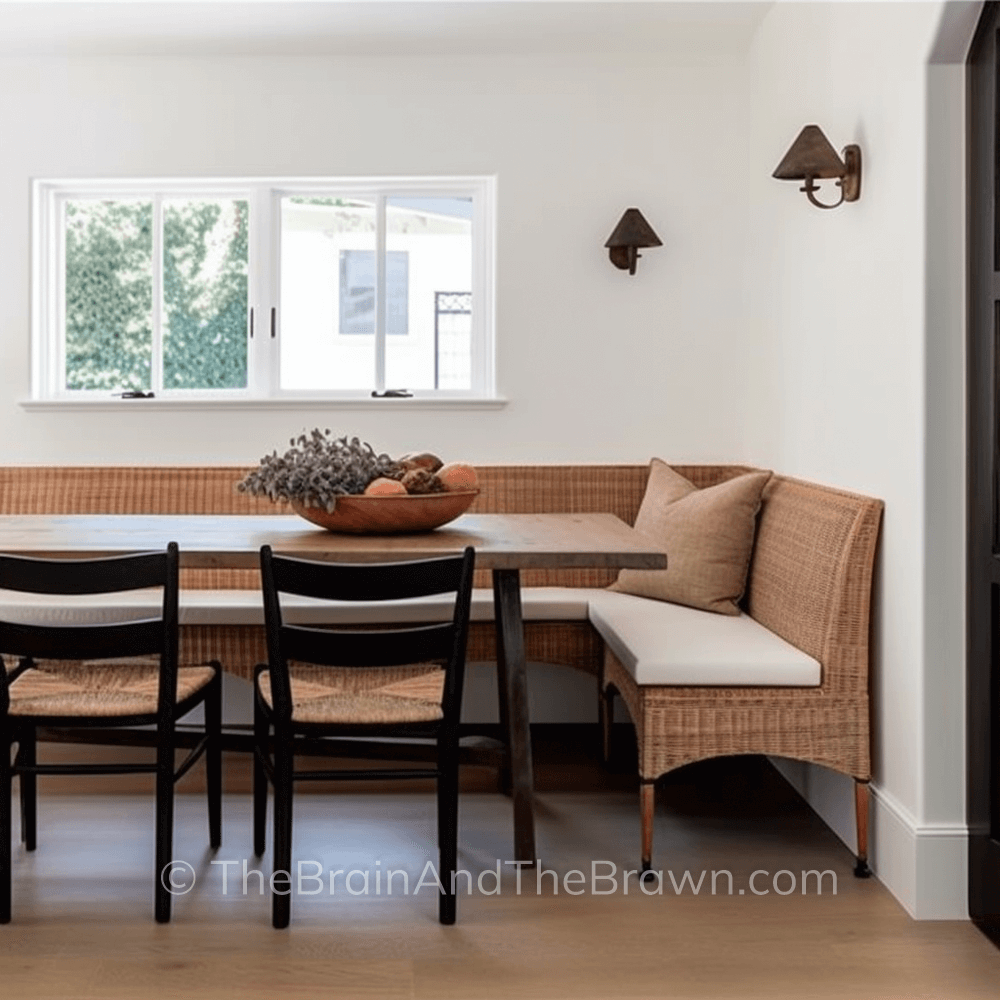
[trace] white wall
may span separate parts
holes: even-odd
[[[689,51],[672,56],[604,54],[349,57],[345,56],[0,58],[0,219],[0,463],[252,462],[304,427],[325,426],[363,437],[387,452],[431,449],[448,458],[481,461],[646,461],[653,453],[679,460],[731,459],[739,448],[746,351],[737,280],[744,246],[739,192],[740,66],[730,53],[707,57]],[[433,174],[498,175],[498,383],[510,404],[500,411],[417,411],[403,418],[384,409],[178,412],[29,413],[18,404],[29,392],[29,181],[35,177]],[[643,254],[636,277],[613,268],[602,245],[626,207],[639,206],[665,243]]]
[[[778,4],[767,15],[752,46],[751,235],[758,252],[748,273],[754,345],[747,447],[755,462],[881,497],[886,503],[876,584],[874,647],[874,868],[913,914],[928,917],[964,916],[964,309],[963,79],[961,66],[927,66],[944,5],[930,3]],[[774,182],[768,175],[803,124],[819,123],[836,147],[859,142],[865,159],[861,201],[828,213],[812,208],[792,184]],[[847,842],[854,841],[851,781],[813,768],[788,765],[785,771]]]

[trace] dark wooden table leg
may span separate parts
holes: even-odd
[[[498,791],[509,797],[513,795],[512,776],[512,764],[511,755],[509,701],[510,694],[507,669],[502,650],[502,639],[499,626],[497,632],[497,686],[499,722],[504,741],[503,760],[497,774]]]
[[[530,734],[526,666],[519,571],[495,569],[493,573],[493,582],[498,662],[498,687],[502,701],[501,718],[506,720],[514,814],[515,848],[514,860],[534,862],[536,858],[533,807],[533,770]]]

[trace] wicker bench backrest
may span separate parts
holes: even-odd
[[[882,504],[870,498],[777,475],[765,490],[744,605],[753,618],[823,663],[824,682],[847,694],[867,685],[868,640],[872,570]],[[39,513],[287,514],[289,508],[237,492],[234,485],[247,471],[242,467],[18,467],[0,467],[0,514]],[[471,511],[515,513],[609,511],[633,524],[644,492],[649,469],[644,465],[497,465],[479,467],[482,491]],[[524,585],[600,587],[613,581],[615,571],[595,569],[529,571],[524,574]],[[203,589],[258,588],[257,570],[182,570],[182,587]],[[750,470],[740,465],[675,465],[676,470],[702,488]],[[479,572],[476,585],[489,586],[488,574]]]
[[[824,667],[823,685],[833,694],[859,694],[867,690],[871,591],[876,544],[883,505],[879,500],[777,475],[766,486],[744,601],[747,611],[764,626],[819,660]]]

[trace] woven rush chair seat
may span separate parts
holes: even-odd
[[[61,661],[39,661],[19,674],[9,687],[10,701],[9,714],[14,717],[35,716],[50,718],[98,717],[111,719],[119,717],[148,716],[154,720],[158,710],[159,664],[157,660],[131,660]],[[210,666],[180,666],[177,671],[176,704],[184,702],[208,686],[216,676],[216,671]]]
[[[374,725],[430,722],[442,719],[445,670],[434,664],[393,667],[368,667],[356,668],[320,667],[298,663],[289,663],[289,676],[293,708],[290,721],[297,724],[369,724]],[[269,670],[259,672],[257,680],[260,694],[269,709],[274,710]]]

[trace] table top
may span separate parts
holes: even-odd
[[[578,568],[587,567],[661,569],[667,566],[665,554],[611,513],[554,513],[550,514],[468,514],[435,531],[405,535],[347,535],[325,531],[293,515],[0,515],[0,552],[41,557],[84,558],[163,549],[171,540],[179,544],[182,566],[202,568],[256,568],[259,564],[259,548],[267,543],[279,554],[332,561],[365,562],[417,559],[460,552],[468,545],[475,547],[477,567],[487,569]]]

